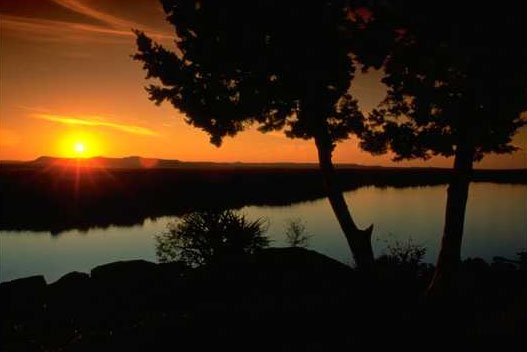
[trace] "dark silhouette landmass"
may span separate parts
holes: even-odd
[[[151,168],[163,169],[170,168],[187,168],[206,167],[210,168],[257,167],[267,168],[271,167],[281,167],[294,169],[301,168],[318,168],[318,164],[314,163],[278,162],[267,163],[227,162],[193,161],[183,161],[175,159],[166,159],[135,156],[116,158],[100,156],[88,158],[70,158],[62,157],[42,156],[30,161],[8,160],[1,160],[0,165],[7,167],[13,166],[30,167],[75,167],[79,166],[83,167],[94,168],[118,169]],[[351,167],[360,168],[381,168],[378,166],[366,166],[350,163],[345,163],[338,166],[347,168]]]
[[[325,193],[319,170],[314,166],[305,165],[294,167],[289,164],[258,164],[186,163],[175,161],[166,162],[172,167],[140,167],[130,168],[82,167],[70,166],[76,159],[66,159],[66,165],[43,162],[58,159],[38,159],[34,162],[3,164],[0,170],[1,205],[0,212],[0,230],[23,231],[48,231],[55,234],[71,229],[85,230],[96,227],[107,227],[111,225],[130,226],[142,223],[145,219],[171,215],[180,215],[196,210],[211,208],[227,208],[236,209],[249,205],[287,205],[324,198]],[[387,187],[408,187],[446,184],[451,174],[450,169],[424,168],[405,168],[359,167],[351,166],[341,166],[339,172],[340,182],[346,192],[364,186]],[[527,183],[527,170],[475,170],[473,178],[475,182]],[[122,164],[135,158],[120,160],[114,164]]]
[[[447,301],[425,299],[423,293],[433,270],[432,266],[417,270],[387,262],[378,264],[379,274],[376,278],[366,276],[339,262],[313,251],[297,248],[270,248],[251,255],[232,256],[214,264],[192,269],[179,262],[156,264],[140,260],[104,264],[91,270],[90,274],[73,272],[48,285],[40,275],[0,284],[0,298],[3,303],[0,343],[3,350],[119,351],[200,350],[214,349],[264,351],[326,351],[351,350],[355,347],[422,347],[434,340],[434,346],[456,342],[456,346],[472,345],[499,339],[511,343],[523,341],[526,324],[527,291],[524,266],[495,262],[490,265],[479,259],[467,259],[462,266],[463,279],[456,296]],[[434,339],[439,330],[443,339]]]

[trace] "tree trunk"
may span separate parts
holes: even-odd
[[[373,266],[374,260],[371,242],[371,237],[373,228],[373,224],[365,230],[361,230],[357,227],[352,218],[342,193],[332,161],[332,153],[333,147],[328,138],[315,137],[315,141],[318,151],[319,165],[324,181],[329,200],[332,208],[348,243],[358,269],[364,272],[370,272]]]
[[[461,250],[465,213],[471,175],[473,164],[474,148],[459,148],[456,152],[452,178],[449,184],[447,192],[447,201],[445,215],[445,223],[440,252],[437,260],[436,267],[433,278],[428,288],[428,294],[432,296],[442,296],[451,293],[455,281],[455,277],[461,262]]]

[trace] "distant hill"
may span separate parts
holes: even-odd
[[[55,167],[75,168],[77,167],[111,169],[194,169],[198,170],[211,169],[219,170],[220,169],[232,170],[243,169],[256,169],[305,170],[319,169],[318,163],[300,163],[288,162],[266,163],[224,162],[190,162],[173,159],[146,158],[138,156],[132,156],[120,158],[101,157],[103,156],[88,158],[66,158],[46,156],[42,156],[34,160],[28,161],[0,160],[0,164],[4,169],[13,167],[20,168],[32,168]],[[448,173],[452,172],[452,168],[423,167],[370,166],[348,163],[335,164],[337,169],[361,170],[361,172],[371,171],[372,172],[402,172],[406,171],[411,172],[415,171],[432,172],[444,172]],[[483,169],[475,170],[475,172],[487,174],[495,174],[504,173],[508,175],[525,175],[527,169]]]
[[[121,158],[98,157],[88,158],[64,158],[43,156],[31,161],[27,162],[24,164],[35,166],[53,166],[74,167],[79,166],[83,167],[106,168],[171,168],[179,166],[182,163],[178,160],[169,160],[150,158],[145,158],[137,156],[133,156]]]
[[[134,156],[119,158],[100,157],[84,158],[66,158],[46,156],[42,156],[32,161],[0,161],[1,164],[6,165],[14,164],[19,165],[39,167],[53,166],[56,167],[75,167],[79,166],[84,167],[99,168],[122,169],[149,168],[169,169],[174,168],[243,168],[247,167],[252,168],[273,168],[296,169],[305,169],[318,168],[318,164],[314,163],[293,163],[289,162],[275,163],[250,163],[234,162],[230,163],[226,162],[185,162],[178,160],[150,158],[146,158],[138,156]],[[356,164],[341,164],[337,167],[356,168],[382,168],[377,166],[364,166]]]

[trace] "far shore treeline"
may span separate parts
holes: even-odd
[[[48,231],[54,234],[73,229],[87,230],[96,227],[107,227],[112,225],[129,226],[140,224],[147,218],[184,214],[196,209],[217,208],[240,208],[247,205],[285,205],[324,198],[325,192],[317,164],[274,163],[270,164],[218,163],[191,163],[169,160],[152,167],[133,167],[134,163],[141,165],[140,158],[99,158],[98,163],[106,162],[106,167],[81,167],[90,160],[80,160],[81,166],[76,168],[76,159],[39,158],[36,162],[3,162],[0,171],[1,206],[0,230],[17,231]],[[386,187],[414,187],[447,184],[451,176],[452,169],[371,167],[356,165],[339,165],[340,181],[344,190],[349,191],[365,186]],[[527,169],[512,170],[474,170],[473,182],[485,182],[527,184]]]

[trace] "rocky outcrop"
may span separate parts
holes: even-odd
[[[526,301],[522,298],[527,292],[523,273],[519,270],[495,270],[476,261],[467,262],[466,268],[475,279],[465,297],[458,297],[456,301],[430,307],[422,302],[415,286],[393,280],[381,281],[364,277],[347,266],[316,252],[299,248],[269,248],[252,255],[234,256],[210,266],[192,269],[179,262],[159,264],[138,260],[111,263],[95,267],[90,274],[71,272],[48,286],[41,275],[0,284],[0,295],[2,307],[1,351],[37,350],[62,351],[154,351],[163,349],[202,350],[225,348],[229,350],[341,350],[385,342],[393,344],[401,340],[406,348],[410,342],[420,346],[432,339],[439,330],[443,336],[462,336],[467,341],[474,337],[481,339],[481,331],[500,331],[511,336],[522,336],[523,310],[515,308]],[[500,316],[501,312],[507,312],[507,324],[491,317]]]
[[[15,280],[8,282],[0,283],[0,299],[2,303],[2,314],[14,314],[22,316],[30,315],[35,312],[39,312],[43,309],[45,301],[46,283],[43,276],[39,275]]]

